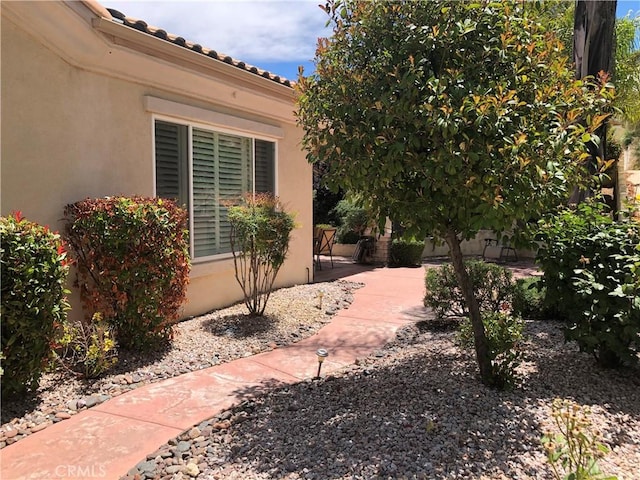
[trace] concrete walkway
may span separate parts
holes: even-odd
[[[327,280],[341,273],[345,280],[365,283],[364,287],[355,291],[354,303],[347,309],[341,311],[315,335],[292,345],[148,385],[128,392],[49,427],[1,450],[0,478],[4,480],[33,479],[116,479],[125,474],[148,454],[193,425],[210,418],[250,396],[280,384],[292,384],[315,376],[318,366],[315,352],[320,348],[328,349],[329,355],[322,368],[323,376],[336,371],[373,352],[392,339],[399,328],[424,318],[425,312],[422,302],[424,291],[424,268],[378,268],[342,265],[340,271],[323,264],[322,274],[316,276],[316,281]]]

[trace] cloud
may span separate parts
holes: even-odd
[[[162,28],[168,32],[249,63],[257,61],[280,62],[306,61],[313,58],[318,37],[330,35],[330,30],[325,28],[327,16],[319,6],[320,0],[219,0],[197,1],[119,1],[100,0],[105,7],[115,9],[130,17],[141,19],[150,25]]]

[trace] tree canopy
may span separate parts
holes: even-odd
[[[469,303],[476,336],[476,349],[485,336],[476,303],[461,261],[460,240],[473,237],[482,227],[504,232],[518,222],[524,223],[562,200],[575,184],[586,181],[579,163],[585,156],[584,142],[591,140],[596,127],[606,118],[611,97],[605,79],[576,81],[561,42],[521,6],[523,2],[375,1],[329,0],[326,8],[333,26],[332,38],[320,39],[315,57],[316,74],[299,78],[298,122],[304,129],[303,145],[308,149],[308,161],[324,164],[328,185],[365,196],[381,217],[388,216],[405,227],[408,234],[432,235],[448,242],[461,286]],[[491,368],[481,351],[477,354],[483,379],[491,384]]]
[[[601,121],[607,103],[604,87],[575,81],[560,42],[514,2],[470,4],[466,2],[374,2],[338,1],[327,6],[335,28],[331,39],[321,39],[316,54],[316,74],[300,80],[299,121],[305,131],[304,141],[310,161],[325,163],[329,185],[366,194],[380,213],[389,216],[417,233],[443,236],[449,228],[469,239],[482,227],[502,231],[516,220],[526,220],[563,196],[579,178],[578,162],[589,128],[582,125],[581,119]]]
[[[622,112],[624,118],[632,129],[636,130],[640,135],[640,41],[640,16],[632,17],[628,15],[617,20],[615,33],[616,37],[615,66],[614,81],[616,87],[616,104]]]

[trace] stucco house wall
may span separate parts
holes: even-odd
[[[291,86],[202,55],[118,23],[98,4],[90,2],[57,2],[3,2],[1,6],[1,213],[5,216],[18,209],[31,220],[60,230],[64,205],[86,198],[113,195],[136,195],[151,196],[155,195],[154,120],[158,115],[224,128],[234,133],[251,135],[256,129],[276,142],[276,192],[289,210],[295,212],[298,228],[293,232],[288,258],[278,276],[277,286],[307,283],[313,274],[312,253],[312,212],[311,169],[301,148],[302,131],[296,126],[293,114],[296,93]],[[194,261],[184,316],[196,315],[241,300],[241,291],[235,280],[232,260],[228,256],[210,261]],[[74,294],[71,298],[74,316],[80,315],[81,307]]]

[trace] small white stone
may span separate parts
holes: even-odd
[[[194,463],[188,463],[184,468],[183,472],[192,477],[195,477],[199,475],[200,471],[198,466]]]

